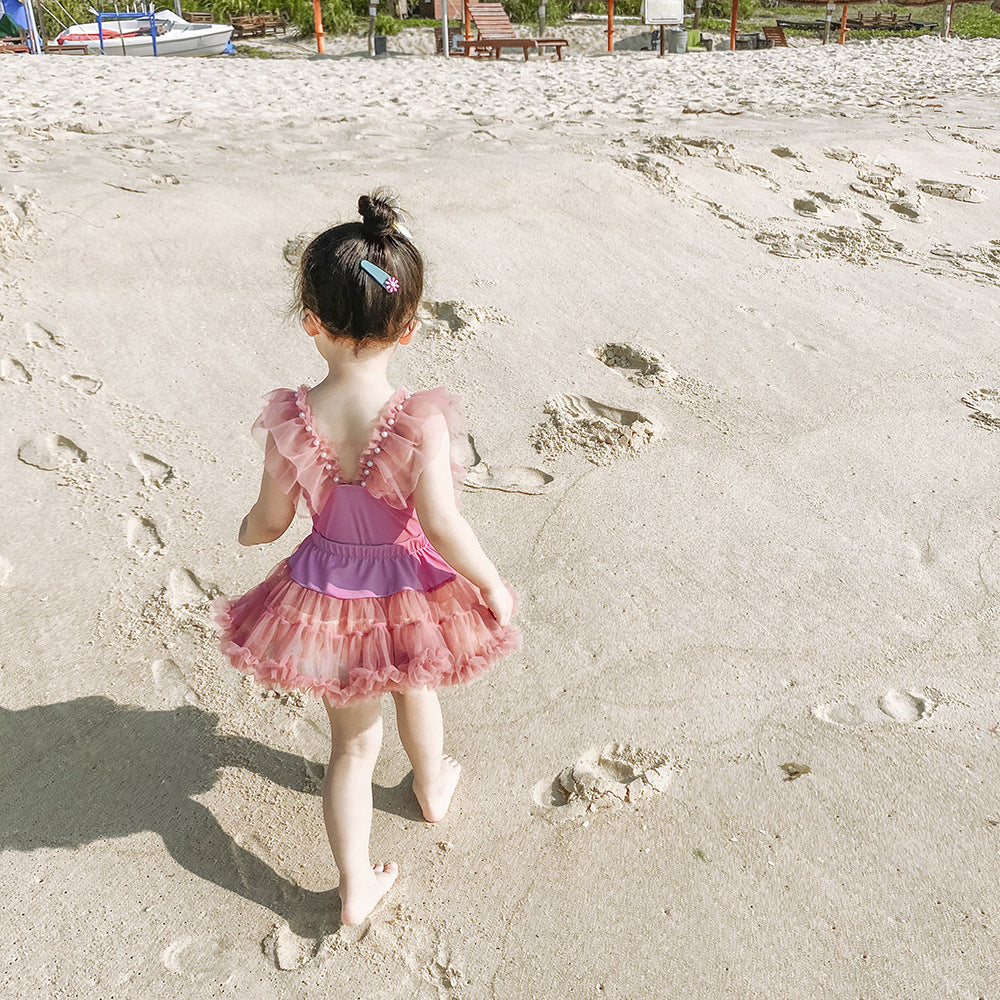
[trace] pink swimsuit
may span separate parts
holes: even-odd
[[[340,469],[334,450],[315,427],[304,388],[272,391],[253,431],[274,441],[265,454],[265,468],[293,501],[307,504],[314,528],[289,558],[281,562],[265,581],[236,601],[218,600],[214,607],[221,648],[235,666],[269,687],[310,690],[337,705],[399,689],[453,684],[474,679],[519,645],[517,629],[499,626],[476,587],[446,564],[421,531],[411,498],[427,458],[423,429],[427,419],[436,414],[446,417],[454,446],[458,438],[456,399],[440,388],[410,394],[400,389],[383,407],[353,476]]]

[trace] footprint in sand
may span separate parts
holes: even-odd
[[[888,208],[901,217],[910,221],[917,222],[921,221],[923,217],[919,207],[919,203],[911,199],[900,199],[889,203]]]
[[[901,180],[902,170],[896,165],[890,162],[868,163],[855,159],[856,170],[856,180],[849,185],[856,192],[880,201],[891,201],[908,195],[909,191]]]
[[[811,172],[811,168],[805,163],[799,155],[789,148],[785,146],[779,146],[771,149],[771,153],[779,158],[790,160],[796,169],[805,172]]]
[[[173,941],[161,952],[161,962],[170,972],[197,980],[207,980],[224,985],[226,980],[244,963],[240,950],[232,939],[222,935],[210,935],[205,937],[183,936]]]
[[[515,466],[492,469],[487,463],[480,461],[469,469],[463,481],[464,485],[472,489],[481,489],[532,495],[544,493],[553,481],[554,477],[540,469],[529,467],[519,467]]]
[[[285,261],[293,267],[298,268],[301,260],[302,255],[308,245],[315,237],[318,233],[301,233],[286,240],[282,253]]]
[[[667,363],[663,357],[656,352],[625,343],[608,343],[597,349],[594,353],[598,360],[608,367],[618,371],[630,382],[644,388],[650,388],[677,384],[680,379],[680,373]]]
[[[32,198],[30,193],[18,187],[9,187],[0,186],[0,249],[9,241],[22,237],[28,226],[30,209]]]
[[[304,967],[316,957],[321,941],[300,937],[293,932],[286,922],[274,927],[261,943],[261,950],[274,964],[281,971],[293,971]]]
[[[991,430],[1000,429],[1000,390],[989,388],[983,388],[971,391],[961,398],[961,402],[971,409],[970,418],[981,426]]]
[[[176,569],[171,572],[166,592],[169,605],[174,612],[180,614],[187,612],[200,612],[206,610],[208,603],[219,594],[218,588],[204,583],[189,569]]]
[[[437,992],[438,1000],[458,1000],[463,994],[463,987],[468,985],[470,981],[449,952],[443,946],[439,946],[434,959],[425,965],[424,971],[431,984]]]
[[[822,150],[823,154],[829,158],[841,162],[856,162],[859,155],[845,147],[827,147]]]
[[[174,478],[175,472],[171,466],[155,457],[146,453],[133,453],[130,457],[132,463],[139,472],[145,486],[161,487]]]
[[[491,307],[475,306],[465,302],[452,300],[444,301],[425,300],[421,304],[417,314],[422,324],[421,331],[425,337],[446,339],[450,341],[467,341],[476,336],[479,331],[479,325],[485,322],[504,323],[508,321],[508,317]]]
[[[661,158],[643,153],[637,153],[617,158],[618,165],[626,169],[635,171],[642,175],[663,193],[668,195],[675,194],[677,189],[677,180],[673,175],[669,166]]]
[[[973,186],[957,183],[921,179],[917,184],[918,189],[922,192],[936,197],[970,203],[979,203],[984,200],[982,192]]]
[[[23,442],[18,449],[18,457],[23,463],[45,471],[51,471],[65,468],[76,462],[86,463],[88,457],[86,452],[68,438],[61,435],[51,434],[39,434]]]
[[[422,325],[421,332],[426,336],[445,336],[455,340],[467,340],[472,338],[477,332],[462,308],[462,303],[455,301],[423,301],[417,313]]]
[[[733,145],[723,140],[707,137],[675,136],[648,136],[644,143],[649,152],[658,153],[680,162],[691,157],[707,157],[713,160],[716,166],[729,170],[738,169],[741,165],[736,157]]]
[[[159,554],[164,551],[165,545],[153,520],[143,517],[131,517],[128,522],[126,533],[129,548],[138,555],[144,557],[155,554]]]
[[[638,412],[616,408],[581,395],[563,394],[548,399],[542,409],[548,419],[537,425],[530,436],[536,450],[556,453],[574,449],[582,449],[590,461],[597,465],[607,464],[615,459],[636,454],[655,437],[659,427],[651,420]]]
[[[75,373],[64,375],[62,381],[66,384],[87,395],[94,395],[102,388],[103,384],[101,380],[86,375]]]
[[[819,214],[820,209],[816,201],[810,198],[797,198],[793,200],[793,209],[798,215],[809,218],[816,218]]]
[[[40,348],[61,348],[65,346],[65,341],[58,334],[36,322],[30,321],[24,324],[24,334],[29,345]]]
[[[950,265],[951,271],[933,267],[923,268],[927,274],[950,274],[958,277],[969,278],[981,284],[1000,285],[1000,240],[993,240],[983,245],[970,247],[964,250],[959,250],[947,245],[936,246],[931,251],[932,256],[943,264]]]
[[[540,469],[528,467],[492,467],[483,461],[476,448],[473,437],[469,434],[468,439],[470,456],[466,464],[468,469],[463,484],[472,489],[483,489],[532,495],[544,492],[554,480],[553,476]]]
[[[151,668],[155,688],[165,700],[173,706],[178,707],[182,705],[200,705],[200,697],[194,689],[185,678],[180,667],[171,659],[153,661]]]
[[[928,694],[918,691],[889,690],[875,700],[859,702],[835,702],[815,706],[812,711],[815,717],[824,722],[845,727],[856,727],[893,721],[900,724],[910,724],[924,720],[934,712],[937,704]]]
[[[793,199],[793,210],[802,217],[811,218],[816,218],[823,214],[830,214],[843,205],[843,200],[827,193],[822,191],[810,191],[805,192],[805,196]]]
[[[543,779],[533,790],[533,813],[553,823],[580,818],[593,811],[634,803],[662,791],[669,785],[676,767],[664,753],[619,743],[608,743],[604,747],[589,750],[574,764],[561,771],[554,779]]]
[[[754,237],[757,242],[767,245],[771,254],[791,258],[838,258],[854,264],[869,265],[884,259],[894,259],[909,263],[916,263],[903,255],[904,251],[903,245],[891,239],[884,233],[876,229],[863,229],[850,226],[832,226],[824,229],[799,233],[761,231]]]
[[[17,359],[12,357],[6,357],[0,361],[0,380],[7,382],[26,384],[32,382],[32,375],[25,365]]]

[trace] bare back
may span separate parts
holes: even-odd
[[[329,386],[321,383],[308,392],[308,402],[316,427],[333,448],[340,468],[344,470],[354,470],[370,441],[372,431],[386,405],[393,399],[394,389],[387,383],[370,387],[344,386]]]

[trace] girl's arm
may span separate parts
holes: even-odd
[[[239,544],[248,546],[266,543],[276,540],[283,534],[293,520],[295,512],[295,504],[281,489],[268,472],[263,471],[258,499],[244,519],[239,532]],[[268,449],[275,446],[269,434],[267,445]]]
[[[487,605],[502,626],[509,624],[513,611],[513,600],[493,564],[485,554],[472,529],[458,511],[455,500],[448,444],[449,438],[444,416],[429,418],[424,430],[431,440],[437,439],[441,442],[420,474],[414,494],[414,504],[422,530],[440,555],[459,573],[479,588]]]

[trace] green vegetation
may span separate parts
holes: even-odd
[[[314,25],[312,0],[182,0],[183,11],[208,11],[219,23],[230,23],[233,17],[278,10],[293,28],[306,35],[312,34]],[[825,12],[823,6],[784,5],[764,8],[760,0],[739,0],[739,21],[742,29],[773,23],[777,19],[821,20]],[[332,35],[366,31],[368,23],[368,0],[321,0],[324,29]],[[962,37],[1000,37],[1000,14],[991,11],[987,3],[967,3],[956,6],[952,32]],[[600,15],[606,12],[606,3],[583,0],[550,0],[547,6],[547,24],[558,25],[574,10]],[[701,26],[711,30],[728,30],[731,0],[705,0],[702,10]],[[389,4],[384,0],[375,25],[379,34],[395,34],[404,28],[436,25],[436,21],[415,17],[400,19],[384,12]],[[941,7],[896,7],[889,3],[862,8],[867,12],[898,12],[912,15],[915,19],[933,22],[941,20]],[[537,25],[538,0],[504,0],[504,5],[514,22]],[[94,20],[88,8],[93,4],[100,7],[100,0],[61,0],[61,4],[77,23]],[[638,16],[642,0],[615,0],[616,15]],[[44,30],[51,38],[63,26],[43,13]],[[887,37],[888,31],[852,31],[850,37],[855,40],[873,37]],[[172,8],[171,0],[158,0],[163,7]],[[919,32],[899,32],[911,38]],[[693,10],[693,0],[687,0],[688,11]],[[858,9],[849,4],[850,14]],[[54,6],[62,19],[66,15]]]
[[[988,3],[964,5],[959,4],[955,9],[952,25],[953,32],[963,37],[1000,37],[1000,14],[991,10]]]
[[[1000,37],[1000,15],[990,10],[988,3],[959,4],[955,8],[952,26],[953,34],[962,37]],[[854,16],[859,9],[867,14],[896,12],[904,16],[911,15],[914,20],[938,24],[937,28],[918,31],[900,31],[894,34],[904,37],[913,37],[923,34],[939,34],[943,6],[939,4],[922,7],[901,7],[890,3],[858,7],[848,2],[849,16]],[[747,27],[773,23],[775,19],[812,20],[822,19],[825,15],[824,6],[782,5],[760,10],[746,20]],[[852,41],[891,37],[893,32],[882,30],[852,30],[848,36]],[[786,29],[786,33],[792,36],[798,35],[815,36],[814,30],[800,31]],[[840,8],[838,4],[834,17],[833,28],[839,27]],[[723,27],[728,28],[727,16]],[[741,28],[744,23],[741,9]]]

